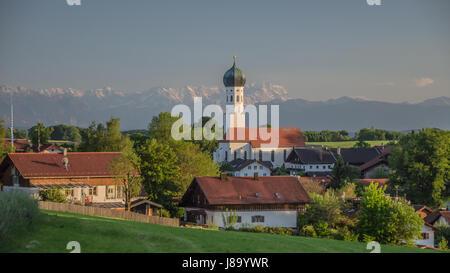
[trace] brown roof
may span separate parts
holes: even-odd
[[[14,141],[14,145],[15,149],[17,152],[22,151],[26,151],[27,148],[30,148],[30,142],[26,139],[15,139]],[[11,140],[9,139],[5,139],[3,143],[3,145],[5,148],[9,148],[11,145]]]
[[[424,219],[425,222],[431,224],[431,225],[435,223],[441,216],[448,222],[446,223],[450,223],[450,211],[447,211],[437,210],[431,213],[427,216]]]
[[[297,204],[310,203],[312,201],[296,177],[288,176],[265,176],[255,180],[251,177],[229,177],[224,181],[217,177],[195,177],[192,184],[196,184],[200,187],[206,198],[209,205],[254,204]]]
[[[389,179],[358,179],[358,181],[364,183],[365,186],[369,186],[372,182],[379,185],[380,186],[385,186]]]
[[[391,146],[387,146],[383,148],[381,154],[377,157],[365,163],[360,166],[360,170],[363,171],[367,169],[371,168],[381,163],[388,163],[388,157],[391,153]]]
[[[270,138],[272,134],[276,137],[278,131],[278,138],[271,140],[275,143],[274,147],[304,147],[305,145],[304,138],[300,128],[296,127],[263,128],[250,128],[247,127],[243,128],[230,128],[224,136],[224,140],[220,142],[249,142],[252,146],[256,148],[261,147],[262,144],[269,145],[265,147],[272,147]],[[257,129],[268,130],[265,132]]]
[[[62,163],[63,154],[51,153],[9,153],[4,161],[10,159],[20,173],[24,178],[39,177],[87,177],[91,176],[104,177],[110,177],[112,176],[109,171],[109,164],[113,159],[121,154],[117,152],[68,152],[69,166],[67,170]]]
[[[321,182],[326,183],[331,182],[331,178],[326,176],[317,176],[315,177],[298,177],[298,180],[301,182],[313,181],[317,182]]]

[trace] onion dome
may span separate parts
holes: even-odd
[[[233,56],[234,60],[233,66],[227,71],[225,73],[223,77],[223,82],[226,87],[243,86],[244,86],[246,82],[246,78],[245,75],[242,70],[237,67],[235,63],[236,57],[237,56]]]

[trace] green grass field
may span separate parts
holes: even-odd
[[[309,146],[321,146],[323,145],[324,147],[337,148],[337,147],[344,148],[350,148],[354,146],[358,141],[341,141],[339,142],[306,142],[306,145]],[[368,143],[372,146],[375,146],[386,145],[391,141],[365,141]]]
[[[175,252],[216,253],[225,253],[232,252],[241,253],[264,252],[299,253],[303,252],[313,253],[317,252],[336,253],[367,253],[366,244],[362,243],[294,236],[288,236],[230,231],[205,230],[179,227],[170,227],[110,218],[89,216],[51,211],[42,211],[43,216],[39,230],[22,236],[17,236],[9,245],[7,252],[21,252],[68,253],[66,246],[69,241],[79,241],[82,253],[116,253],[161,252],[170,253]],[[380,252],[395,252],[399,253],[420,252],[440,252],[410,247],[382,246]]]

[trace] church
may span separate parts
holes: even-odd
[[[259,133],[258,128],[252,128],[246,127],[246,118],[244,108],[245,95],[244,94],[244,88],[246,81],[246,77],[242,70],[237,67],[236,62],[236,58],[234,55],[234,62],[232,67],[223,75],[223,81],[226,90],[225,93],[226,105],[233,105],[233,110],[229,115],[229,126],[227,129],[223,140],[219,141],[219,146],[213,155],[214,159],[217,163],[226,162],[232,162],[238,159],[265,162],[270,162],[274,168],[282,166],[286,161],[289,154],[296,148],[300,148],[305,147],[304,137],[299,127],[266,128],[268,133],[278,131],[278,138],[275,145],[270,145],[271,142]],[[227,138],[227,133],[236,135],[232,138]],[[251,137],[255,133],[256,138]],[[235,137],[242,135],[244,137]]]

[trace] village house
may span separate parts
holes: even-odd
[[[122,182],[116,180],[109,170],[109,165],[112,160],[122,154],[115,152],[84,152],[54,153],[49,152],[47,153],[9,153],[5,158],[0,165],[0,181],[5,191],[15,189],[25,190],[37,198],[40,191],[50,189],[59,189],[66,194],[69,203],[97,206],[101,207],[116,208],[124,207],[124,198]],[[135,203],[136,206],[141,206],[135,210],[143,210],[147,213],[151,213],[161,207],[159,205],[145,202]]]
[[[375,158],[365,163],[360,166],[361,176],[361,177],[365,178],[369,178],[373,177],[377,168],[380,168],[387,174],[389,170],[389,158],[391,154],[391,146],[384,146],[386,147],[380,146],[382,147],[377,147],[377,150],[381,151],[381,154],[380,154]]]
[[[29,140],[25,139],[15,139],[13,144],[15,153],[24,153],[28,152],[45,153],[63,153],[64,149],[58,146],[57,144],[53,143],[41,144],[38,148],[37,146],[33,146],[31,142]],[[9,148],[11,147],[11,140],[9,139],[5,139],[3,144],[4,148],[8,149]]]
[[[289,155],[286,160],[285,166],[289,171],[291,175],[296,175],[303,172],[308,176],[327,176],[331,175],[332,170],[336,161],[336,156],[332,152],[327,149],[301,148],[295,148]]]
[[[234,170],[226,172],[230,175],[235,176],[250,176],[256,172],[257,172],[259,176],[271,176],[272,166],[270,161],[265,161],[261,162],[257,160],[253,159],[254,160],[246,159],[248,160],[238,158],[238,159],[231,161],[230,163]]]
[[[372,147],[370,148],[331,148],[330,151],[333,152],[336,157],[341,156],[344,162],[354,166],[360,167],[362,165],[376,158],[382,154],[383,147]]]
[[[274,227],[285,227],[294,228],[297,224],[297,213],[305,210],[307,204],[313,202],[296,177],[288,176],[268,176],[260,177],[256,172],[253,177],[231,177],[223,174],[219,177],[195,177],[180,202],[180,206],[185,207],[184,221],[194,221],[198,224],[215,224],[219,227],[224,228],[223,216],[227,217],[226,210],[235,212],[237,216],[237,220],[236,227],[260,225]]]
[[[450,211],[449,211],[445,209],[439,209],[435,211],[434,211],[426,216],[424,219],[426,222],[434,226],[449,226],[450,224]]]
[[[434,213],[432,209],[426,206],[422,205],[413,205],[414,208],[416,212],[420,215],[423,220],[424,218],[424,224],[422,227],[421,234],[419,238],[415,240],[414,241],[416,245],[434,248],[435,246],[435,234],[434,234],[438,229],[426,220],[430,214]]]

